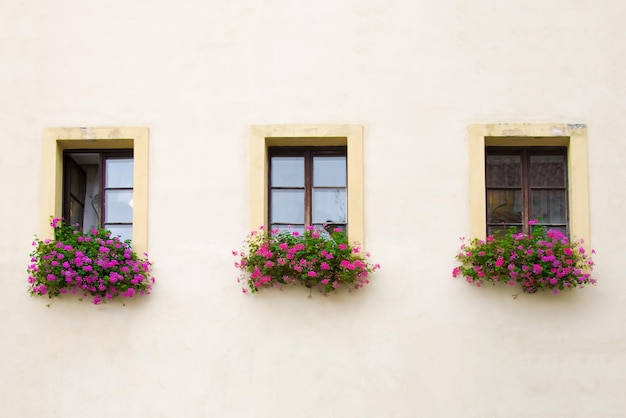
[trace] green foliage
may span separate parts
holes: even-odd
[[[566,288],[583,287],[587,284],[595,284],[596,280],[589,276],[594,264],[586,253],[581,240],[570,242],[567,236],[556,230],[547,230],[543,227],[535,226],[536,221],[531,221],[532,234],[517,233],[513,227],[499,237],[490,236],[485,240],[472,239],[467,245],[464,241],[456,257],[462,264],[453,270],[453,277],[464,276],[468,282],[480,286],[486,283],[504,282],[511,286],[519,285],[524,293],[534,293],[541,289],[550,289],[555,295]]]
[[[344,232],[338,228],[333,230],[330,234],[325,231],[308,226],[303,235],[297,232],[272,230],[269,234],[262,228],[258,231],[253,231],[246,240],[242,251],[233,251],[233,255],[240,259],[234,265],[243,272],[238,280],[243,283],[242,291],[254,293],[265,287],[278,287],[288,284],[299,284],[309,288],[314,288],[325,294],[342,287],[357,289],[369,283],[369,275],[381,267],[369,262],[369,253],[363,253],[358,246],[351,246]]]
[[[51,298],[67,293],[93,296],[93,304],[99,304],[119,296],[131,298],[135,295],[149,294],[154,278],[150,277],[150,261],[139,257],[132,249],[129,241],[124,242],[118,237],[111,237],[111,232],[103,229],[94,229],[86,234],[74,226],[68,226],[60,219],[56,218],[51,221],[55,238],[43,240],[36,238],[33,243],[35,247],[31,254],[31,262],[28,268],[29,278],[28,278],[30,294],[47,295]]]

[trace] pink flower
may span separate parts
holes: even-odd
[[[342,260],[340,264],[341,267],[350,270],[354,270],[355,268],[355,266],[347,260]]]
[[[309,277],[316,277],[317,275],[318,274],[314,271],[308,271],[307,274]]]
[[[460,273],[460,269],[457,267],[455,267],[452,272],[452,275],[455,279]]]
[[[345,250],[347,249],[347,245],[342,243],[343,244],[339,244],[338,247],[341,250]]]
[[[328,279],[322,279],[320,283],[324,285],[326,285],[331,281]]]
[[[530,220],[528,223],[530,226],[535,225],[539,222],[538,221],[537,219],[533,219],[535,220]]]

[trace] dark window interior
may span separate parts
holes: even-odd
[[[487,207],[487,235],[493,235],[512,227],[524,232],[529,233],[529,220],[538,220],[537,225],[542,225],[550,229],[556,229],[566,234],[569,234],[568,218],[567,149],[563,147],[529,147],[525,148],[503,147],[486,147],[485,152],[486,201]]]
[[[71,224],[78,224],[85,232],[93,228],[105,228],[120,236],[125,240],[132,238],[133,194],[133,150],[67,150],[64,154],[63,216]]]

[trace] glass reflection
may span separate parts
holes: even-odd
[[[519,155],[486,155],[486,181],[487,187],[521,187],[521,160]]]
[[[272,190],[271,195],[271,218],[273,223],[298,224],[304,224],[304,190],[282,190]]]
[[[565,156],[561,155],[530,155],[530,187],[566,187],[566,165]]]
[[[566,215],[567,211],[566,200],[566,194],[564,190],[531,190],[531,219],[540,219],[540,223],[553,224],[566,223]]]
[[[331,222],[345,224],[347,217],[347,194],[345,189],[335,188],[337,189],[315,189],[313,192],[312,223],[327,223]]]
[[[499,189],[487,191],[487,223],[518,223],[522,222],[522,195],[521,190]]]
[[[132,158],[110,158],[106,160],[106,187],[112,188],[116,187],[133,188],[133,178],[134,162]]]
[[[346,187],[346,156],[335,156],[331,157],[327,156],[321,157],[313,157],[313,187]]]
[[[106,225],[105,223],[105,228],[111,232],[111,236],[119,236],[122,241],[132,240],[132,225]]]
[[[133,217],[133,210],[132,206],[133,192],[132,190],[106,190],[105,195],[105,222],[108,223],[113,222],[132,223]]]
[[[272,187],[304,187],[304,157],[284,157],[271,157],[271,183]]]

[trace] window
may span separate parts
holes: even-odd
[[[576,238],[586,238],[586,246],[590,235],[589,222],[589,203],[587,149],[587,127],[582,124],[489,124],[485,125],[470,125],[469,130],[470,236],[482,238],[500,228],[511,226],[522,228],[532,219],[537,218],[548,227],[560,229]]]
[[[347,202],[346,147],[269,147],[269,223],[272,228],[285,229],[290,226],[296,230],[303,232],[305,225],[314,225],[320,227],[338,227],[347,230]]]
[[[538,224],[568,234],[567,163],[566,148],[534,147],[523,148],[509,147],[485,147],[486,210],[487,235],[492,235],[512,227],[519,232],[529,233],[529,220],[538,220]]]
[[[41,236],[51,238],[53,232],[49,225],[50,216],[63,217],[86,228],[97,225],[105,227],[125,239],[132,237],[133,248],[139,253],[147,251],[148,159],[148,128],[49,128],[44,130],[42,160]]]
[[[133,154],[131,149],[127,150],[93,151],[89,150],[66,150],[64,154],[63,217],[72,224],[79,224],[85,232],[95,228],[106,228],[123,240],[132,239],[133,203]]]
[[[250,229],[256,229],[262,225],[269,226],[303,225],[308,222],[320,224],[331,221],[347,228],[348,237],[352,242],[364,243],[363,192],[363,127],[359,125],[254,125],[250,131]],[[301,158],[302,165],[298,170],[304,179],[304,185],[297,185],[293,178],[284,178],[291,176],[291,170],[299,164],[287,158]],[[284,206],[280,199],[288,199],[286,195],[292,195],[289,206]],[[341,167],[345,167],[345,177],[342,184]],[[297,220],[295,213],[303,215]]]

